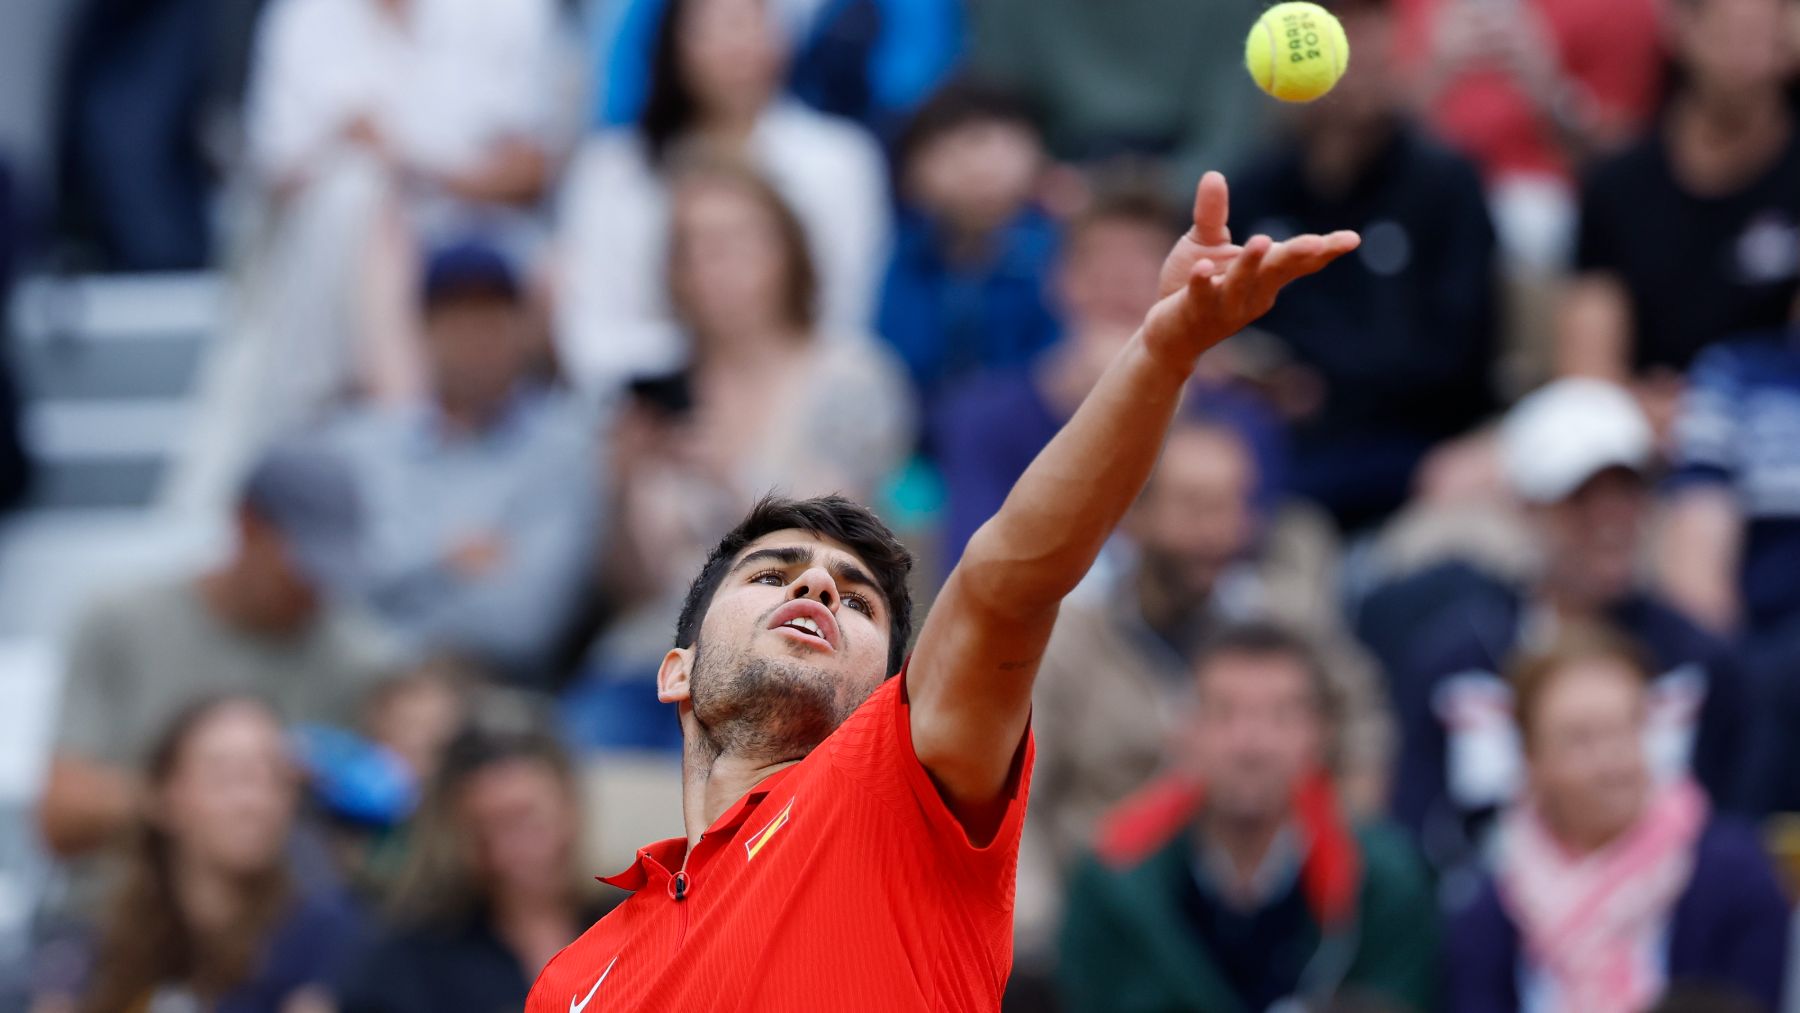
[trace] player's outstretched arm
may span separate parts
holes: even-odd
[[[1282,285],[1319,269],[1359,244],[1355,232],[1301,236],[1277,244],[1262,235],[1235,246],[1227,229],[1228,195],[1224,176],[1212,171],[1198,185],[1192,230],[1178,242],[1162,268],[1161,299],[1073,417],[1019,479],[1001,509],[974,535],[926,619],[907,677],[915,751],[966,825],[978,826],[1003,787],[1027,721],[1033,681],[1061,600],[1079,582],[1150,473],[1197,357],[1269,310]]]

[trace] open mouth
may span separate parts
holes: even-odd
[[[829,643],[818,623],[813,619],[805,617],[800,617],[783,624],[776,628],[791,630],[816,638],[825,643]]]
[[[782,605],[771,617],[767,628],[782,632],[812,645],[836,649],[839,634],[834,615],[818,602],[807,599],[797,599]]]

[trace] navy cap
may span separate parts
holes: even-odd
[[[491,294],[509,300],[519,300],[521,293],[519,276],[508,256],[495,246],[478,238],[471,237],[435,248],[427,258],[421,292],[423,302],[429,305],[460,294],[471,293]]]
[[[343,589],[353,586],[358,573],[363,514],[361,500],[354,477],[346,463],[321,448],[288,443],[271,449],[257,462],[242,487],[241,502],[281,532],[299,568],[313,581],[324,588]]]

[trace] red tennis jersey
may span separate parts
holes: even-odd
[[[635,893],[549,962],[531,991],[525,1013],[593,1013],[619,1011],[996,1011],[1011,967],[1015,874],[1034,746],[1028,732],[1008,788],[1007,808],[991,843],[976,848],[945,804],[913,751],[903,676],[888,680],[807,758],[766,778],[708,828],[689,856],[682,837],[641,848],[633,867],[604,881]]]

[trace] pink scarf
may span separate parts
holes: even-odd
[[[1503,819],[1498,877],[1501,900],[1520,931],[1526,957],[1556,983],[1563,1009],[1573,1013],[1636,1013],[1654,1002],[1665,985],[1652,953],[1655,940],[1692,875],[1694,844],[1708,816],[1708,803],[1702,791],[1688,779],[1656,789],[1644,814],[1627,832],[1595,853],[1574,857],[1549,833],[1534,801],[1526,800]]]

